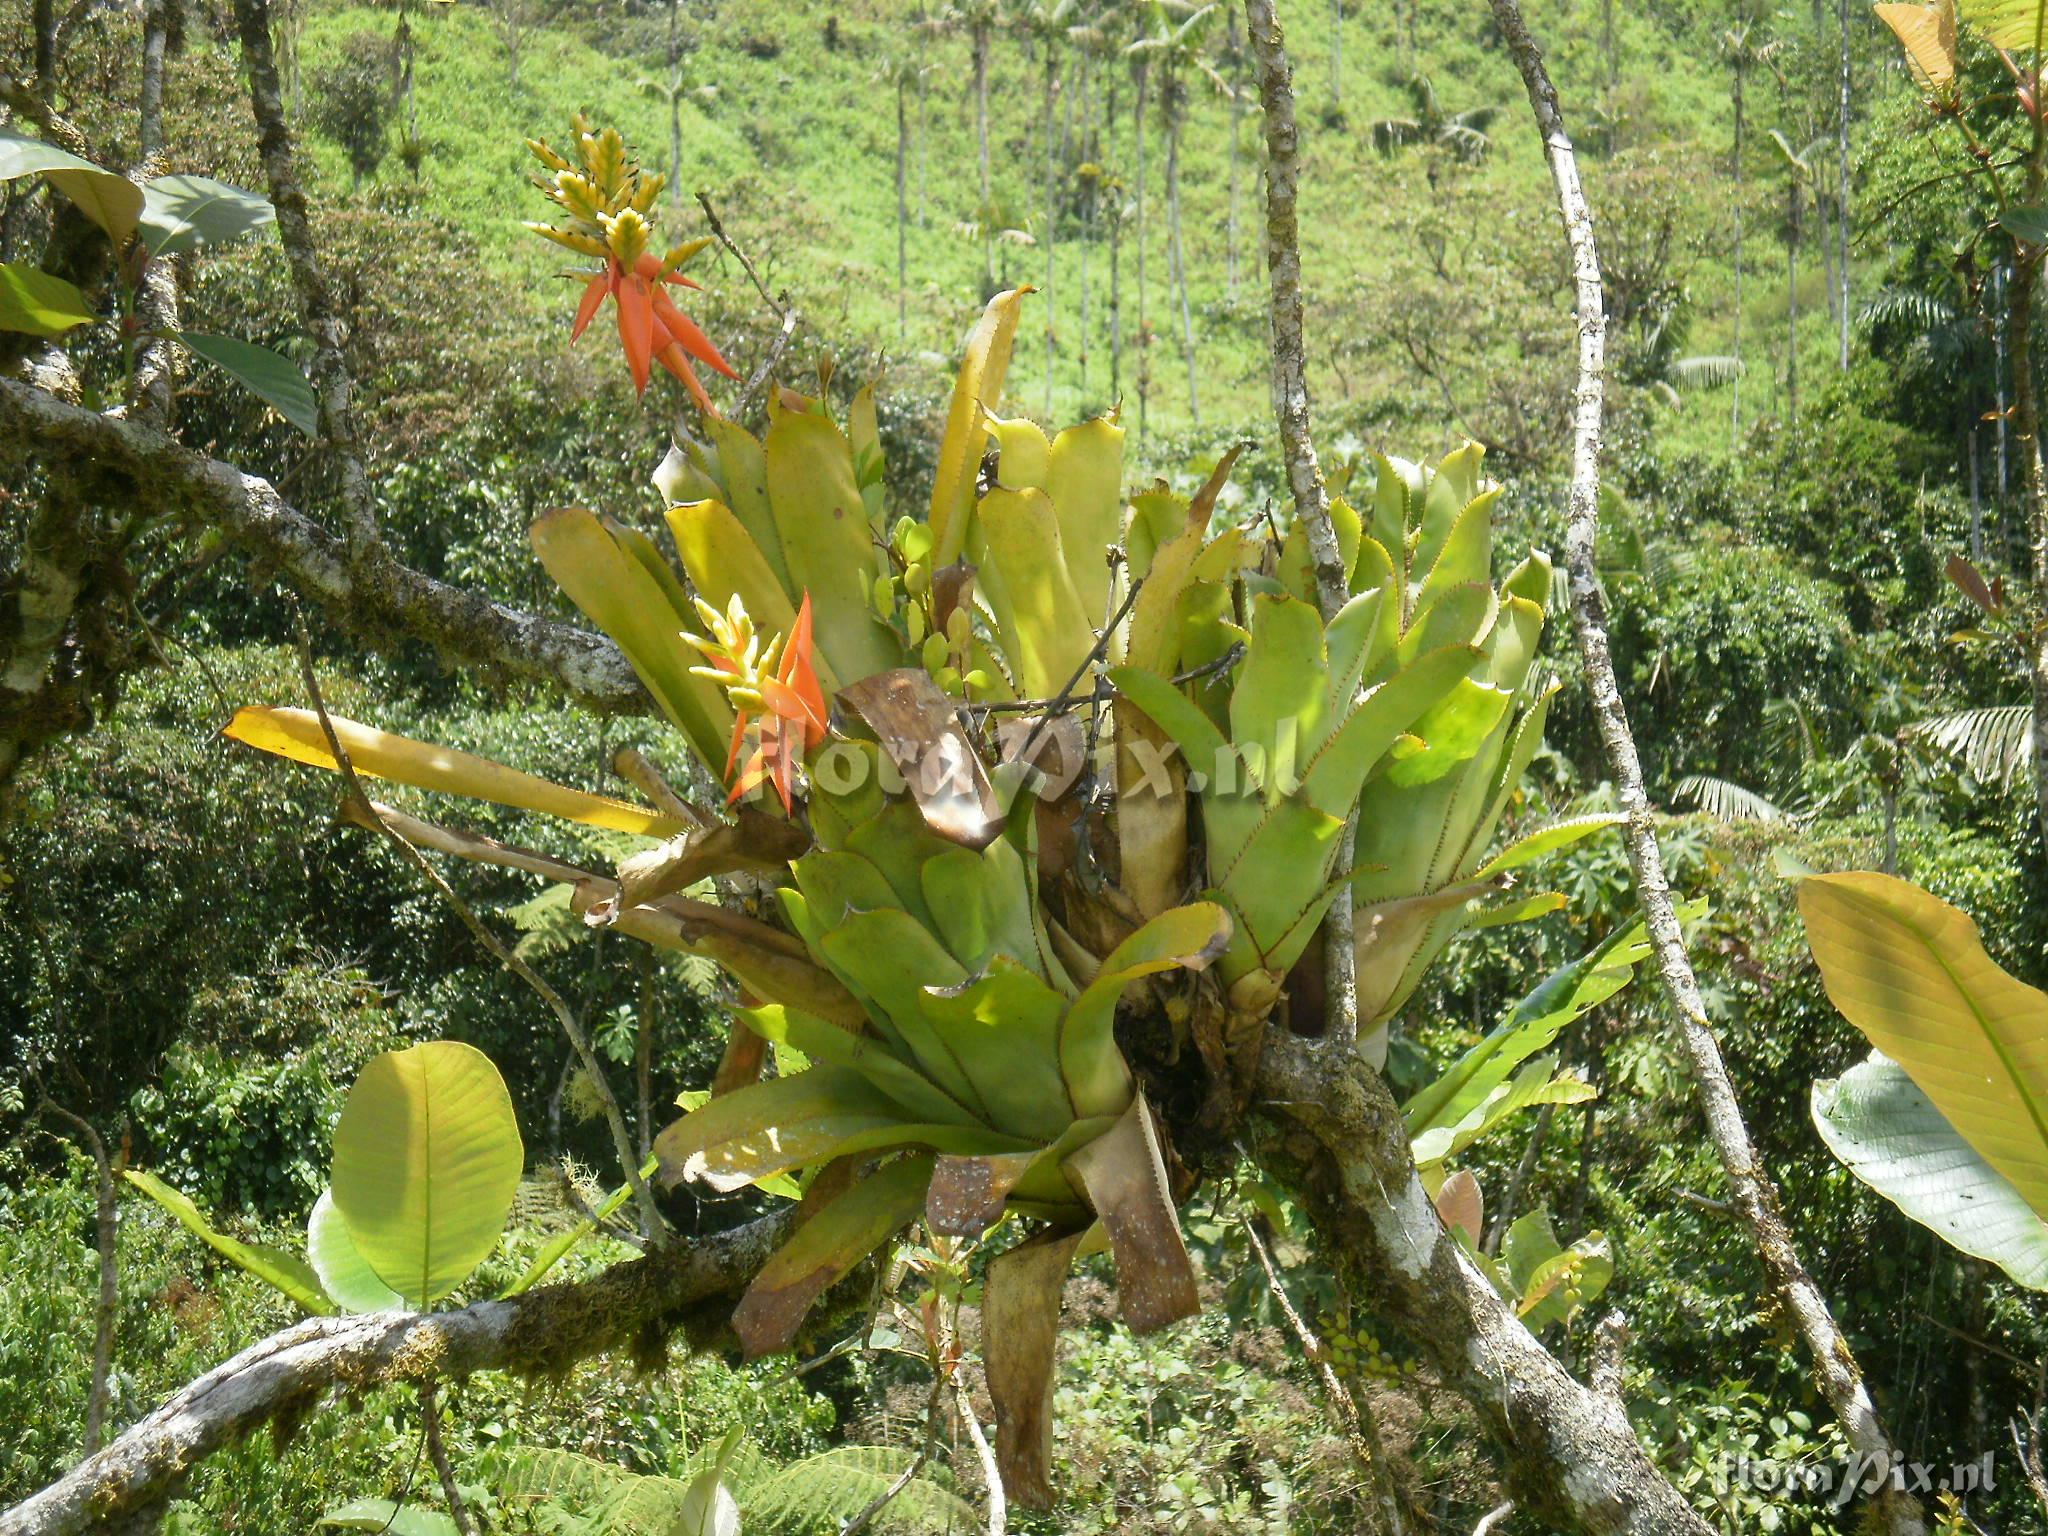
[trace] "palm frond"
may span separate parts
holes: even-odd
[[[1761,794],[1728,780],[1708,775],[1691,775],[1679,781],[1674,792],[1674,799],[1692,804],[1702,813],[1722,822],[1783,823],[1793,819],[1789,813]]]
[[[1744,375],[1745,369],[1740,359],[1729,355],[1695,355],[1675,360],[1670,367],[1671,381],[1679,387],[1717,388],[1728,385]]]
[[[1872,329],[1908,326],[1924,333],[1952,323],[1959,318],[1955,306],[1935,294],[1909,289],[1887,289],[1864,304],[1857,315],[1861,323]]]
[[[1958,761],[1971,776],[1983,783],[2009,786],[2030,768],[2032,760],[2032,709],[2027,704],[1968,709],[1932,717],[1907,726],[1906,735]]]

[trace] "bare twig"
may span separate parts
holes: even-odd
[[[1311,435],[1297,206],[1299,149],[1291,66],[1274,0],[1245,0],[1250,38],[1256,62],[1267,144],[1266,251],[1270,280],[1271,395],[1298,522],[1305,530],[1316,583],[1317,605],[1327,624],[1348,599],[1348,581]],[[1324,981],[1328,1036],[1355,1041],[1358,1027],[1355,975],[1355,924],[1350,879],[1356,823],[1355,805],[1337,842],[1331,876],[1336,892],[1324,918]]]
[[[1511,1516],[1515,1507],[1511,1501],[1504,1501],[1489,1511],[1474,1527],[1471,1536],[1489,1536]]]
[[[459,1536],[476,1536],[475,1524],[461,1495],[444,1442],[437,1381],[429,1380],[420,1384],[419,1395],[422,1412],[425,1443]]]
[[[1573,266],[1579,339],[1567,547],[1574,625],[1598,728],[1621,805],[1628,818],[1625,837],[1636,888],[1667,995],[1678,1020],[1705,1120],[1722,1162],[1738,1212],[1748,1226],[1780,1302],[1808,1345],[1821,1389],[1856,1452],[1881,1473],[1895,1464],[1898,1455],[1876,1412],[1853,1352],[1793,1244],[1776,1192],[1751,1140],[1693,973],[1655,834],[1654,816],[1613,666],[1596,563],[1604,389],[1604,315],[1601,274],[1592,218],[1556,92],[1516,0],[1490,0],[1494,18],[1521,73],[1551,173]],[[1872,1502],[1891,1536],[1924,1536],[1925,1522],[1912,1495],[1887,1487]]]
[[[1007,1524],[1007,1500],[1005,1488],[994,1452],[981,1426],[968,1395],[956,1372],[954,1383],[956,1409],[977,1456],[984,1480],[988,1501],[986,1531],[988,1536],[1005,1536]]]
[[[1373,1491],[1388,1536],[1403,1536],[1407,1528],[1376,1423],[1368,1406],[1358,1400],[1341,1378],[1318,1336],[1310,1329],[1289,1296],[1253,1219],[1248,1215],[1241,1218],[1243,1228],[1284,1319],[1322,1381],[1334,1415],[1353,1442]]]
[[[310,637],[301,618],[297,625],[302,677],[357,819],[364,816],[427,878],[486,951],[535,992],[555,1015],[600,1100],[617,1155],[640,1208],[643,1229],[658,1246],[670,1230],[644,1180],[620,1106],[579,1019],[556,990],[485,926],[436,868],[396,827],[382,816],[363,789],[328,714],[314,668]]]

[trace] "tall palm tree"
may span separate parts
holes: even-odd
[[[1410,146],[1447,152],[1462,163],[1473,163],[1485,157],[1491,146],[1488,130],[1500,109],[1488,105],[1453,112],[1442,106],[1429,76],[1418,73],[1409,78],[1407,89],[1413,105],[1411,116],[1385,118],[1372,123],[1369,133],[1378,152],[1389,155]]]
[[[990,58],[993,36],[1002,19],[1000,0],[953,0],[953,14],[968,33],[971,45],[976,113],[980,197],[975,221],[981,231],[984,257],[983,300],[996,291],[995,239],[998,222],[993,196],[989,126],[989,94]]]
[[[1759,25],[1743,19],[1723,32],[1718,39],[1720,51],[1729,62],[1732,73],[1733,146],[1732,163],[1734,226],[1733,259],[1734,306],[1732,355],[1740,362],[1741,344],[1744,212],[1745,86],[1750,71],[1768,59],[1767,44]],[[1732,396],[1730,410],[1731,452],[1739,447],[1741,412],[1741,390],[1738,376]]]
[[[1971,293],[1958,279],[1958,291],[1949,295],[1924,290],[1894,289],[1884,290],[1864,305],[1858,318],[1867,330],[1872,351],[1890,361],[1923,398],[1952,400],[1956,405],[1959,449],[1970,471],[1970,548],[1973,561],[1986,559],[1982,509],[1975,473],[1977,428],[1988,404],[2003,401],[1999,342],[1977,306],[1983,295]]]
[[[1151,57],[1157,70],[1161,119],[1166,142],[1166,187],[1169,233],[1170,278],[1177,287],[1191,419],[1200,426],[1196,360],[1182,226],[1179,176],[1180,148],[1191,78],[1205,75],[1210,68],[1203,50],[1204,31],[1218,8],[1212,3],[1186,14],[1176,22],[1163,6],[1159,28],[1131,45],[1135,57]]]
[[[1243,105],[1245,100],[1244,77],[1245,47],[1239,28],[1239,16],[1235,5],[1227,5],[1227,29],[1221,55],[1226,75],[1226,91],[1229,107],[1228,197],[1226,229],[1226,292],[1231,299],[1236,297],[1238,281],[1239,194]]]
[[[1154,50],[1147,46],[1155,35],[1148,29],[1126,49],[1135,88],[1134,133],[1134,179],[1133,200],[1137,306],[1136,342],[1139,350],[1138,369],[1138,425],[1140,441],[1146,437],[1149,424],[1150,365],[1150,331],[1147,310],[1146,233],[1146,201],[1147,179],[1145,123]],[[1160,7],[1149,3],[1140,10],[1145,22],[1149,24]]]
[[[1041,147],[1044,202],[1042,240],[1045,258],[1045,354],[1044,411],[1051,418],[1056,338],[1056,261],[1058,217],[1054,125],[1059,72],[1068,42],[1077,0],[1032,0],[1017,23],[1030,48],[1039,55],[1042,67]]]
[[[927,110],[931,69],[929,55],[931,43],[952,30],[954,16],[945,8],[929,9],[921,2],[911,21],[910,30],[917,39],[920,70],[917,87],[917,221],[920,228],[927,228],[927,169],[928,161]]]
[[[1787,421],[1796,422],[1798,415],[1797,332],[1798,314],[1797,264],[1802,234],[1802,216],[1806,189],[1817,185],[1814,157],[1828,146],[1825,138],[1807,145],[1803,151],[1795,151],[1782,132],[1773,128],[1768,135],[1780,156],[1786,176],[1786,374],[1788,398]]]
[[[897,133],[896,166],[897,285],[899,342],[907,340],[907,258],[909,99],[912,91],[921,87],[925,69],[916,54],[905,52],[888,56],[877,77],[893,88],[895,96]]]

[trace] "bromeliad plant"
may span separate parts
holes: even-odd
[[[1480,863],[1542,728],[1530,668],[1548,570],[1535,555],[1499,594],[1489,584],[1491,491],[1478,483],[1476,450],[1433,473],[1385,462],[1372,530],[1344,513],[1356,598],[1326,626],[1307,599],[1303,543],[1214,524],[1229,458],[1192,498],[1158,485],[1125,498],[1121,427],[1109,416],[1056,434],[998,413],[1023,293],[994,298],[967,343],[923,517],[891,513],[871,392],[836,415],[827,400],[771,388],[764,437],[711,413],[656,473],[680,571],[648,535],[581,509],[548,513],[532,529],[536,553],[570,599],[617,643],[703,770],[730,784],[729,817],[692,807],[633,762],[649,803],[578,791],[455,752],[289,709],[244,709],[231,737],[330,769],[329,724],[360,774],[541,811],[646,840],[612,875],[372,807],[416,843],[568,884],[586,921],[721,963],[744,994],[716,1092],[658,1139],[662,1175],[730,1189],[798,1176],[806,1218],[745,1294],[734,1322],[750,1353],[787,1347],[817,1299],[910,1221],[969,1240],[1009,1223],[1029,1234],[987,1263],[984,1344],[1006,1487],[1027,1502],[1050,1498],[1050,1397],[1062,1282],[1076,1254],[1106,1247],[1133,1327],[1160,1327],[1196,1309],[1197,1282],[1174,1214],[1196,1158],[1229,1146],[1262,1039],[1332,900],[1337,843],[1352,812],[1375,913],[1418,899],[1447,926],[1386,924],[1400,958],[1360,949],[1386,985],[1374,1016],[1390,1014],[1471,902],[1504,888],[1516,862],[1594,829],[1575,823]],[[1440,1165],[1514,1108],[1580,1091],[1537,1055],[1589,993],[1574,983],[1558,1003],[1516,1023],[1414,1127]],[[1159,1106],[1203,1105],[1205,1153],[1176,1148]],[[712,903],[684,893],[708,877],[746,874],[749,899]],[[772,1040],[781,1075],[758,1080]]]

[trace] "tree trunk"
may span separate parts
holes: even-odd
[[[1731,387],[1730,452],[1739,452],[1742,378],[1741,351],[1744,212],[1742,202],[1744,190],[1743,157],[1745,132],[1744,89],[1746,63],[1739,52],[1734,63],[1733,105],[1734,123],[1733,172],[1734,195],[1733,302],[1733,342],[1731,350],[1735,365]]]
[[[1052,41],[1047,39],[1043,87],[1043,167],[1045,207],[1045,361],[1044,412],[1048,425],[1051,421],[1055,344],[1055,269],[1057,211],[1056,202],[1055,153],[1053,140],[1058,54]]]
[[[1331,101],[1333,106],[1341,105],[1342,33],[1344,15],[1343,0],[1332,0],[1331,65]]]
[[[1238,272],[1239,183],[1240,179],[1242,103],[1243,55],[1236,10],[1231,7],[1228,20],[1228,44],[1231,62],[1229,106],[1228,196],[1226,234],[1226,280],[1228,297],[1234,301],[1237,294]]]
[[[669,189],[672,195],[680,196],[681,183],[680,164],[682,139],[681,112],[682,56],[679,25],[681,0],[671,0],[667,34],[668,95],[669,113]]]
[[[1112,190],[1113,203],[1110,230],[1110,277],[1109,308],[1110,358],[1110,397],[1114,403],[1121,398],[1122,328],[1120,269],[1121,236],[1123,220],[1121,192]],[[1113,168],[1117,162],[1116,128],[1120,121],[1118,106],[1118,74],[1112,66],[1109,75],[1105,120],[1108,126],[1107,165]]]
[[[1546,66],[1513,0],[1491,0],[1492,10],[1523,78],[1549,165],[1573,266],[1579,343],[1566,545],[1574,630],[1588,685],[1594,719],[1621,808],[1626,813],[1625,840],[1637,897],[1692,1075],[1703,1119],[1720,1158],[1736,1216],[1748,1230],[1782,1311],[1808,1347],[1820,1392],[1834,1412],[1852,1451],[1883,1478],[1900,1460],[1878,1416],[1853,1351],[1804,1265],[1783,1217],[1778,1193],[1750,1137],[1689,960],[1656,836],[1654,813],[1644,788],[1640,760],[1612,664],[1604,596],[1596,573],[1601,449],[1604,425],[1604,305],[1594,226],[1569,136]],[[1927,1536],[1919,1505],[1911,1495],[1885,1487],[1870,1501],[1869,1514],[1889,1536]]]
[[[927,116],[929,73],[928,55],[929,47],[929,33],[920,28],[917,103],[917,222],[921,230],[928,228],[927,199]]]
[[[1178,170],[1180,134],[1179,112],[1177,106],[1167,120],[1167,165],[1166,170],[1172,276],[1178,287],[1180,315],[1182,324],[1184,356],[1188,379],[1190,415],[1193,425],[1199,428],[1201,424],[1197,387],[1197,366],[1181,226]]]
[[[1798,417],[1798,317],[1797,258],[1801,234],[1801,197],[1797,168],[1788,168],[1787,321],[1787,359],[1788,423],[1796,425]]]
[[[1837,202],[1838,248],[1837,279],[1840,285],[1839,366],[1844,372],[1849,368],[1851,295],[1850,242],[1852,197],[1851,180],[1850,122],[1852,105],[1852,63],[1849,0],[1838,0],[1840,31],[1839,115],[1838,126],[1839,182]]]
[[[1136,70],[1136,102],[1134,118],[1135,150],[1135,225],[1137,305],[1136,343],[1138,351],[1139,440],[1143,441],[1147,435],[1150,376],[1150,331],[1147,312],[1146,247],[1146,148],[1145,117],[1148,98],[1149,68],[1141,58]]]
[[[2044,467],[2039,431],[2039,411],[2032,356],[2031,320],[2041,265],[2039,252],[2022,254],[2011,269],[2008,326],[2013,383],[2013,426],[2027,516],[2031,571],[2037,595],[2048,581],[2048,467]],[[2039,827],[2048,836],[2048,626],[2041,623],[2041,597],[2034,596],[2034,632],[2028,650],[2032,699],[2031,762]]]
[[[994,214],[992,194],[988,107],[990,23],[978,20],[973,29],[972,42],[980,182],[980,219],[984,253],[984,283],[982,297],[984,302],[997,291],[994,257]]]
[[[908,119],[907,82],[899,77],[897,84],[897,122],[896,191],[898,317],[899,342],[907,342],[907,149]]]

